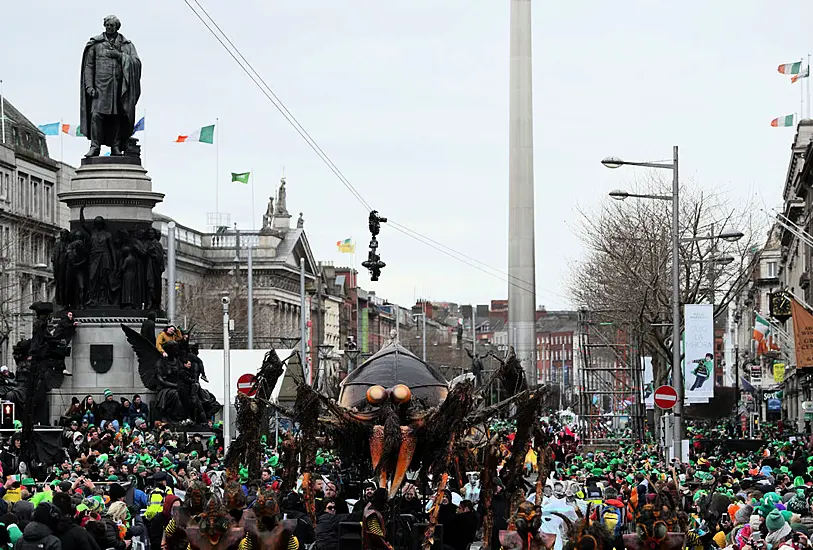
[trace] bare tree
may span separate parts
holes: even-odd
[[[652,355],[653,375],[656,387],[666,382],[671,365],[671,310],[672,278],[671,201],[631,199],[623,201],[606,199],[595,213],[580,211],[579,235],[586,249],[586,257],[574,265],[569,286],[576,303],[586,309],[611,311],[623,323],[637,331],[645,354]],[[752,254],[755,236],[760,234],[748,204],[736,204],[720,194],[702,190],[691,184],[682,184],[680,201],[680,287],[681,304],[714,303],[715,317],[721,315],[751,270]],[[632,192],[639,194],[664,194],[670,185],[650,174],[646,179],[634,183]],[[743,232],[744,237],[734,243],[718,238],[721,233]],[[721,263],[732,257],[731,263]]]

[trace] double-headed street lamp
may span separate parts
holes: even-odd
[[[684,392],[684,386],[681,366],[680,335],[680,304],[679,271],[679,150],[677,144],[673,148],[673,157],[671,163],[648,162],[636,162],[624,161],[615,157],[605,158],[602,162],[607,168],[616,169],[624,165],[673,170],[672,195],[640,195],[615,190],[609,195],[618,200],[623,200],[630,197],[672,201],[672,320],[673,382],[676,387],[678,398],[674,408],[675,419],[674,426],[674,456],[682,458],[682,450],[683,428],[682,419]]]
[[[624,161],[616,157],[608,157],[601,161],[604,166],[614,169],[627,165],[671,170],[673,174],[672,193],[668,195],[652,194],[635,194],[620,190],[611,191],[608,195],[617,200],[624,200],[628,198],[638,198],[658,200],[668,200],[672,202],[672,229],[671,233],[672,249],[672,356],[673,383],[678,394],[678,398],[674,408],[674,456],[682,459],[683,421],[684,388],[680,344],[681,339],[680,304],[680,271],[679,248],[681,242],[692,242],[719,238],[731,242],[736,241],[743,237],[742,232],[725,232],[718,235],[681,239],[679,227],[679,150],[677,145],[674,145],[672,162],[640,162]]]

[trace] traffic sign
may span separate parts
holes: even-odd
[[[666,410],[671,409],[677,402],[678,398],[677,391],[672,387],[668,385],[663,385],[656,389],[654,393],[654,403],[660,408]]]
[[[248,373],[242,375],[238,378],[237,385],[237,391],[252,397],[255,395],[256,391],[252,389],[255,379],[255,375]]]

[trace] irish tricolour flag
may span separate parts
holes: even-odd
[[[771,327],[769,322],[759,315],[759,313],[755,313],[755,321],[753,331],[753,338],[757,343],[758,354],[768,350],[768,338],[771,332]]]
[[[799,61],[797,62],[785,64],[778,65],[778,72],[781,74],[799,74],[801,70],[802,63],[803,62]]]
[[[770,122],[772,127],[790,127],[794,125],[794,119],[795,115],[791,114],[792,115],[788,115],[774,119]]]
[[[183,134],[178,136],[175,141],[176,143],[197,142],[212,144],[214,143],[214,135],[215,125],[209,125],[201,128],[187,134]]]

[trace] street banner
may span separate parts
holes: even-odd
[[[646,356],[641,358],[643,366],[643,391],[645,407],[648,410],[654,409],[655,405],[654,396],[654,380],[652,362],[652,358],[650,357]]]
[[[806,368],[813,368],[813,315],[796,300],[792,299],[792,312],[794,339],[797,369]]]
[[[685,397],[690,403],[706,402],[714,396],[714,335],[713,306],[709,304],[686,304],[684,308],[685,330],[685,348],[684,375]]]
[[[773,377],[776,384],[780,384],[784,382],[785,376],[786,365],[782,362],[774,362],[772,370]]]

